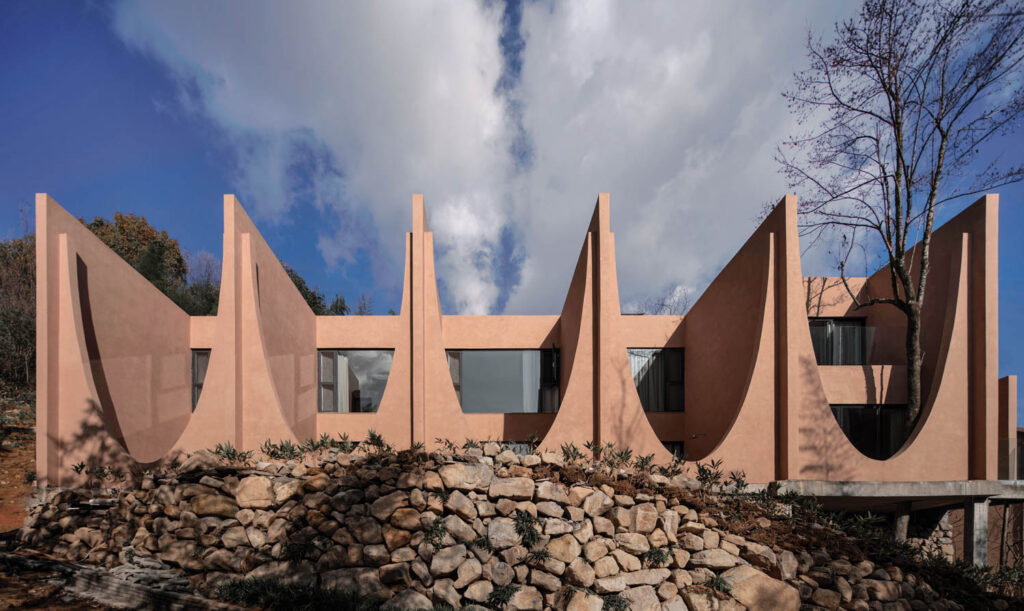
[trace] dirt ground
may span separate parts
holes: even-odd
[[[25,502],[34,489],[35,449],[34,414],[28,404],[0,398],[0,490],[0,535],[20,528],[26,515]],[[44,570],[27,570],[0,560],[0,610],[15,609],[50,609],[68,611],[105,609],[109,607],[78,597],[65,591],[57,572]]]
[[[38,570],[25,570],[0,561],[0,610],[15,609],[48,609],[68,611],[110,609],[110,607],[78,597],[65,591],[57,573],[52,571]]]
[[[0,432],[0,533],[21,527],[25,514],[25,501],[32,494],[35,469],[35,445],[34,414],[27,404],[0,399],[0,424],[3,428]]]

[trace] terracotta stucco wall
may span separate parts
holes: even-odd
[[[557,450],[563,443],[610,442],[667,462],[671,456],[662,442],[685,442],[689,459],[721,458],[726,470],[745,470],[750,481],[783,479],[866,480],[954,480],[997,477],[1001,442],[1017,424],[999,403],[996,376],[996,197],[987,196],[935,231],[925,311],[925,402],[922,417],[903,449],[886,462],[868,459],[853,447],[832,416],[829,403],[898,403],[905,400],[901,315],[888,305],[856,310],[837,279],[807,279],[801,274],[796,197],[786,196],[740,249],[685,316],[635,316],[621,314],[609,197],[602,193],[580,242],[581,251],[560,314],[547,316],[452,316],[441,313],[433,255],[434,247],[422,196],[413,197],[412,230],[407,234],[401,311],[395,316],[314,316],[235,197],[225,196],[222,283],[217,316],[189,318],[50,199],[39,196],[39,384],[40,476],[66,476],[72,460],[93,455],[91,446],[79,453],[68,452],[66,439],[86,429],[89,401],[104,404],[95,380],[102,378],[112,397],[93,436],[101,446],[126,446],[134,460],[155,460],[172,450],[189,451],[227,441],[242,449],[256,449],[262,441],[345,434],[357,441],[373,428],[398,448],[417,443],[435,447],[439,438],[524,440],[532,433],[542,440],[542,448]],[[450,378],[446,349],[525,349],[554,347],[561,353],[561,405],[557,414],[475,414],[462,412]],[[393,366],[377,413],[317,413],[316,350],[329,348],[377,348],[394,350]],[[627,348],[685,348],[685,413],[644,413],[630,372]],[[866,316],[868,326],[886,330],[873,335],[869,364],[863,367],[818,367],[812,351],[807,316]],[[211,348],[211,361],[196,412],[189,411],[189,348]],[[864,296],[884,285],[885,272],[850,280],[851,289]]]

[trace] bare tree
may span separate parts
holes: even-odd
[[[680,315],[686,313],[691,305],[689,289],[679,285],[672,288],[661,295],[644,297],[634,304],[635,313],[655,315]]]
[[[936,210],[947,202],[1024,179],[1024,167],[1003,164],[991,145],[1017,128],[1024,111],[1024,86],[1021,79],[1024,54],[1024,5],[1016,0],[866,0],[856,17],[836,25],[835,40],[827,45],[810,35],[807,44],[810,67],[795,75],[794,87],[784,94],[802,126],[810,131],[785,141],[776,154],[789,183],[801,193],[801,235],[841,243],[838,266],[843,283],[856,308],[888,303],[906,315],[908,419],[915,422],[921,407],[921,314],[929,273],[929,249]],[[857,296],[846,281],[845,267],[853,247],[868,244],[886,260],[891,282],[883,293]]]
[[[372,296],[364,292],[360,296],[357,302],[356,311],[356,315],[369,315],[373,314],[374,302]]]

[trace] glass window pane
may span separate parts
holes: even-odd
[[[834,320],[835,340],[838,344],[838,365],[865,365],[864,354],[864,323],[863,319]]]
[[[321,385],[320,390],[320,405],[319,407],[321,412],[336,412],[337,408],[335,400],[334,388],[330,385]]]
[[[321,350],[319,353],[319,379],[321,383],[333,383],[335,380],[335,351],[331,350]]]
[[[901,448],[909,433],[906,417],[907,413],[906,405],[831,405],[832,411],[840,427],[854,446],[864,455],[877,460],[884,460],[890,458]]]
[[[324,412],[376,412],[380,405],[393,361],[394,350],[356,349],[320,350],[320,410]]]
[[[532,413],[557,411],[559,398],[559,384],[557,366],[557,350],[449,350],[448,355],[452,379],[464,413]]]
[[[833,363],[830,338],[831,322],[826,319],[812,319],[809,320],[811,340],[816,359],[818,365],[830,365]]]
[[[194,349],[192,352],[192,410],[195,411],[200,396],[208,367],[210,356],[210,349]]]
[[[679,348],[631,348],[627,349],[631,370],[641,404],[646,412],[683,411],[684,407],[683,396],[684,389],[683,378],[684,350]]]

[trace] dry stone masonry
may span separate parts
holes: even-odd
[[[958,604],[945,600],[918,576],[863,559],[832,556],[823,549],[794,551],[779,545],[769,546],[721,527],[712,495],[698,494],[696,481],[683,476],[642,475],[642,482],[621,472],[597,475],[550,453],[519,456],[492,443],[464,454],[407,452],[367,456],[326,450],[299,461],[257,463],[254,467],[227,467],[205,451],[192,456],[178,471],[144,479],[140,486],[105,495],[95,491],[59,490],[33,510],[19,534],[20,544],[77,562],[112,567],[173,566],[193,590],[210,595],[227,578],[260,577],[357,591],[401,609],[427,609],[446,604],[454,608],[601,610],[608,609],[722,611],[745,609],[958,609]],[[772,530],[773,521],[758,515],[753,532]]]

